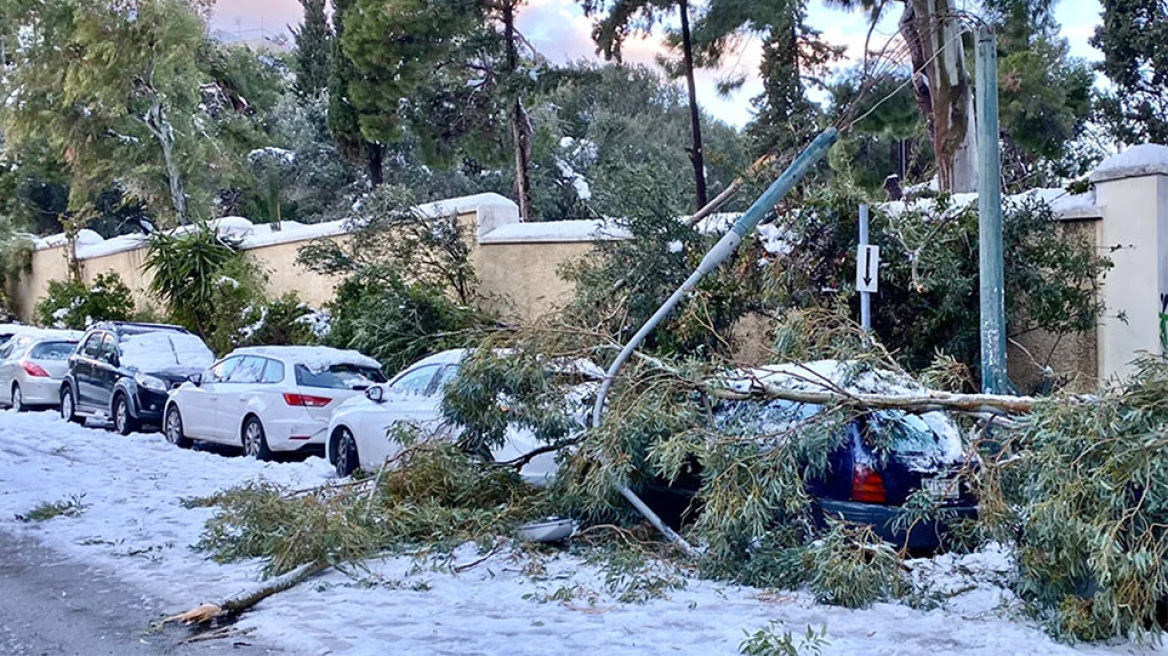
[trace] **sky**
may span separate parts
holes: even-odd
[[[591,37],[591,20],[585,17],[576,0],[530,0],[520,13],[519,27],[538,51],[554,63],[562,63],[583,59],[598,60]],[[697,77],[698,104],[707,112],[735,126],[741,126],[751,119],[751,99],[762,91],[757,71],[762,43],[756,38],[745,42],[726,61],[721,71],[701,70]],[[236,33],[248,39],[287,32],[289,25],[298,25],[303,18],[299,0],[218,0],[212,21],[213,29]],[[811,0],[807,23],[822,32],[825,39],[832,44],[846,46],[849,56],[859,59],[868,27],[866,14],[830,8],[821,0]],[[1060,0],[1056,6],[1055,15],[1069,44],[1072,55],[1092,61],[1100,59],[1102,55],[1088,44],[1088,39],[1101,20],[1099,0]],[[655,65],[655,56],[663,50],[658,36],[627,40],[624,49],[625,61]],[[890,3],[891,9],[874,32],[871,43],[882,43],[895,33],[900,4]],[[736,74],[746,74],[746,84],[729,97],[720,97],[716,89],[717,80]]]

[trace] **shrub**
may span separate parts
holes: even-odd
[[[112,271],[98,275],[92,287],[87,287],[82,281],[49,281],[47,296],[37,304],[35,312],[38,323],[49,327],[82,330],[92,323],[99,321],[127,321],[134,318],[134,301],[130,290],[116,273]]]
[[[326,312],[315,310],[299,300],[293,291],[279,298],[245,308],[240,327],[236,328],[231,343],[232,347],[260,345],[307,345],[319,343],[328,336],[331,329],[329,316]]]
[[[379,360],[388,371],[396,371],[427,355],[446,349],[466,346],[473,343],[478,329],[492,324],[483,313],[473,308],[456,304],[438,289],[422,284],[405,282],[391,271],[381,267],[369,267],[350,277],[338,287],[335,299],[327,307],[331,320],[331,327],[326,342],[333,346],[357,350]]]
[[[262,298],[263,274],[239,249],[239,243],[202,224],[188,233],[176,234],[158,232],[152,233],[144,267],[153,273],[150,289],[165,305],[174,321],[198,333],[217,352],[222,353],[234,346],[232,340],[241,324],[245,310]]]

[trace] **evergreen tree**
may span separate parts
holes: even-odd
[[[819,32],[809,27],[805,21],[806,8],[803,0],[790,0],[785,2],[757,7],[751,15],[751,24],[766,31],[760,74],[764,86],[763,93],[752,100],[757,114],[746,129],[754,152],[758,155],[768,152],[783,152],[803,146],[818,130],[816,105],[807,99],[805,79],[825,73],[826,64],[842,57],[842,49],[832,47],[821,40]],[[708,36],[723,38],[743,27],[723,24],[722,33]]]
[[[6,107],[5,136],[16,151],[43,143],[63,158],[70,171],[71,206],[76,210],[89,205],[100,193],[116,185],[151,208],[156,216],[174,217],[179,223],[189,220],[189,179],[211,175],[206,165],[213,147],[206,132],[195,125],[203,99],[199,55],[205,41],[204,5],[178,0],[138,0],[132,3],[78,3],[56,0],[34,4],[28,12],[14,17],[28,38],[27,46],[12,55],[19,59],[4,82],[11,98]]]
[[[1100,94],[1099,102],[1100,118],[1114,138],[1126,143],[1153,142],[1168,145],[1168,14],[1163,0],[1103,0],[1103,23],[1096,28],[1090,44],[1103,52],[1104,59],[1097,67],[1111,82],[1115,89]]]
[[[375,187],[381,184],[383,177],[382,167],[384,148],[380,142],[368,140],[363,133],[358,111],[351,96],[351,87],[360,77],[352,61],[344,51],[342,44],[345,32],[345,23],[356,0],[333,0],[333,38],[329,90],[328,126],[339,151],[348,161],[365,166],[370,185]],[[353,14],[360,19],[361,14]]]
[[[332,35],[325,12],[325,0],[300,0],[304,13],[304,21],[299,30],[292,30],[296,45],[296,77],[295,88],[299,97],[308,98],[321,94],[328,88],[330,73],[330,60],[332,44]]]
[[[707,192],[700,112],[697,100],[694,75],[696,66],[694,47],[690,26],[691,10],[689,0],[580,0],[586,15],[598,17],[593,27],[593,37],[599,51],[608,59],[620,61],[623,42],[627,36],[638,32],[647,33],[665,14],[677,9],[680,25],[679,41],[682,53],[680,73],[685,78],[689,101],[691,132],[691,145],[689,149],[689,157],[693,171],[696,205],[697,210],[707,205]]]

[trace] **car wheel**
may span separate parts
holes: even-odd
[[[124,394],[120,393],[115,395],[113,407],[113,418],[114,428],[116,432],[124,436],[136,431],[138,428],[138,423],[131,415],[127,398]]]
[[[185,437],[182,418],[178,406],[173,404],[167,409],[164,421],[164,435],[169,442],[180,448],[186,449],[190,447],[192,443],[191,439]]]
[[[11,392],[11,408],[18,413],[29,409],[24,405],[22,392],[18,384],[14,383]]]
[[[337,475],[341,477],[345,477],[349,475],[359,467],[359,458],[355,439],[350,430],[342,426],[338,432],[338,436],[335,455],[335,467]]]
[[[70,422],[84,425],[84,418],[77,415],[74,395],[71,387],[65,387],[62,392],[60,410],[62,418]]]
[[[242,439],[244,451],[246,455],[255,457],[258,460],[270,460],[273,454],[268,447],[264,430],[261,423],[258,418],[253,416],[248,418],[245,422],[242,433]]]

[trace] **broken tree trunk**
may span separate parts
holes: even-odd
[[[171,622],[181,622],[185,624],[203,624],[220,617],[238,615],[271,596],[294,587],[308,578],[330,567],[327,561],[320,560],[302,565],[293,570],[271,580],[264,585],[250,592],[232,598],[220,603],[207,603],[201,604],[185,612],[162,619],[161,626]]]
[[[715,384],[707,387],[708,393],[717,398],[727,400],[783,400],[820,405],[837,405],[847,407],[873,409],[897,409],[915,413],[942,411],[1015,415],[1030,413],[1036,402],[1036,398],[988,394],[960,394],[934,391],[925,393],[902,395],[849,392],[825,389],[817,390],[785,388],[755,380],[750,391],[743,392]],[[1086,404],[1090,402],[1088,397],[1071,396],[1060,399],[1069,403]]]

